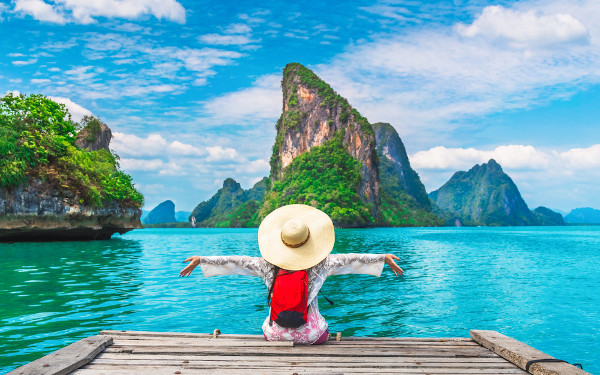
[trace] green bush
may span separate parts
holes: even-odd
[[[33,179],[40,180],[68,196],[76,196],[83,203],[99,208],[104,203],[115,200],[125,206],[138,207],[143,206],[143,196],[134,188],[131,177],[118,170],[117,157],[106,150],[92,151],[79,149],[74,144],[78,126],[72,120],[66,107],[41,95],[16,95],[8,94],[0,99],[0,156],[0,187],[8,188],[24,184]],[[93,131],[100,121],[89,116],[84,122]]]

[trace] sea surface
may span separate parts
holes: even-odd
[[[364,275],[330,276],[322,290],[336,304],[331,306],[319,296],[320,310],[330,324],[330,332],[342,331],[343,335],[374,336],[468,337],[470,328],[496,330],[563,360],[582,364],[585,371],[600,374],[600,226],[564,227],[456,228],[385,228],[336,230],[335,253],[393,253],[400,257],[405,276],[396,278],[387,266],[380,278]],[[192,255],[259,255],[256,229],[143,229],[107,241],[0,244],[0,373],[6,372],[84,337],[96,334],[103,329],[196,332],[211,332],[217,327],[224,333],[261,334],[261,325],[267,314],[266,288],[259,278],[243,276],[223,276],[204,278],[198,267],[188,279],[178,277],[184,259]]]

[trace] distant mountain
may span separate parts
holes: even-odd
[[[152,210],[150,212],[143,222],[146,224],[152,224],[171,223],[176,221],[175,216],[175,204],[170,200],[168,200],[163,202],[158,205]]]
[[[175,218],[177,222],[187,222],[189,221],[189,217],[191,214],[191,212],[185,211],[176,211],[175,214]]]
[[[574,209],[564,218],[565,222],[572,224],[600,224],[600,210],[588,207]]]
[[[444,214],[447,224],[496,226],[521,225],[536,225],[538,221],[532,212],[528,208],[521,196],[517,187],[512,180],[495,160],[490,159],[487,164],[476,165],[467,172],[461,171],[456,173],[439,189],[428,195]]]
[[[565,225],[565,222],[561,214],[550,209],[542,206],[541,206],[532,211],[537,220],[537,225],[550,226],[558,226]]]
[[[379,162],[378,166],[380,182],[379,192],[381,201],[380,208],[381,219],[379,224],[393,226],[404,226],[411,225],[420,226],[443,225],[443,221],[432,212],[431,202],[417,173],[411,168],[407,153],[403,143],[395,129],[389,123],[376,123],[372,125],[376,138],[376,150]]]
[[[190,215],[190,222],[193,227],[253,227],[258,226],[257,217],[261,202],[263,198],[266,186],[266,177],[258,182],[250,189],[244,190],[239,183],[228,177],[224,182],[222,188],[208,200],[197,205]]]

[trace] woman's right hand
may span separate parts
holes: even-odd
[[[190,262],[185,268],[181,270],[179,275],[180,277],[184,277],[189,276],[192,272],[200,263],[201,256],[194,256],[187,258],[183,263]]]

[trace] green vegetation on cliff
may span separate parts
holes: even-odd
[[[234,180],[229,178],[224,181],[222,188],[208,200],[197,205],[191,214],[195,222],[195,227],[255,227],[259,225],[258,214],[260,205],[264,195],[267,179],[265,178],[255,184],[251,189],[245,190]]]
[[[487,164],[476,165],[467,172],[461,171],[454,174],[451,179],[439,189],[433,192],[429,196],[445,214],[448,225],[454,225],[457,219],[465,225],[505,226],[510,225],[537,225],[537,220],[522,198],[518,189],[510,177],[506,174],[495,160],[490,159]]]
[[[358,226],[372,224],[371,208],[360,198],[358,191],[358,186],[361,180],[360,170],[361,164],[349,154],[342,143],[343,132],[338,132],[334,138],[299,155],[283,170],[283,178],[273,182],[271,189],[265,199],[265,210],[260,216],[265,216],[276,208],[289,204],[307,204],[322,210],[329,215],[336,224],[347,226]]]
[[[65,106],[57,103],[41,95],[16,95],[8,94],[0,99],[0,184],[1,188],[10,188],[25,184],[34,179],[42,181],[50,189],[55,189],[66,197],[79,199],[79,203],[101,208],[103,203],[114,200],[127,207],[142,207],[144,197],[135,189],[130,176],[118,170],[118,157],[107,150],[90,151],[74,145],[78,127],[95,126],[97,119],[89,117],[79,125],[73,122],[69,113]]]
[[[532,211],[538,222],[538,225],[547,226],[559,226],[566,225],[563,216],[559,213],[552,210],[546,207],[541,206],[536,208],[536,209]]]

